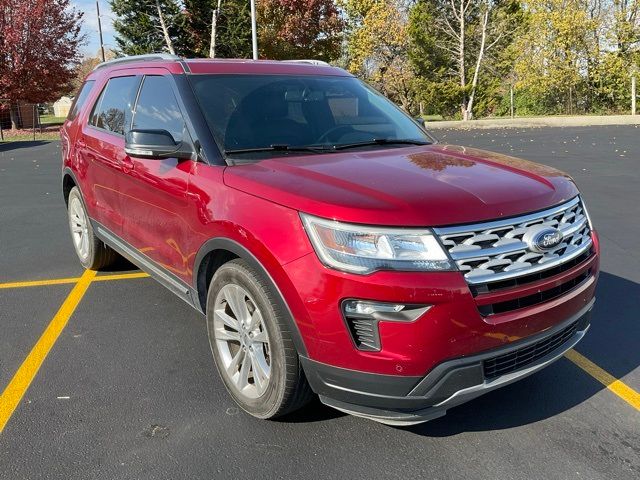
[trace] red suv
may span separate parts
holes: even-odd
[[[75,251],[85,269],[101,269],[121,255],[145,270],[206,317],[211,348],[222,380],[239,406],[258,418],[275,418],[299,408],[315,394],[328,406],[390,424],[407,425],[439,417],[452,407],[539,370],[573,347],[588,330],[599,265],[598,239],[574,181],[557,170],[504,155],[436,143],[419,124],[383,96],[343,70],[319,63],[230,60],[186,60],[164,54],[120,59],[99,65],[87,78],[62,129],[63,189]]]

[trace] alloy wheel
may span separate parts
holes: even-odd
[[[215,343],[222,362],[221,369],[231,382],[238,392],[249,398],[255,399],[263,395],[269,384],[271,373],[271,362],[269,338],[261,312],[252,296],[242,287],[234,283],[223,286],[217,295],[214,306],[213,325]]]
[[[89,239],[88,222],[87,217],[81,202],[77,197],[73,196],[70,200],[69,207],[69,222],[72,236],[75,248],[78,254],[82,260],[87,260],[89,253]]]

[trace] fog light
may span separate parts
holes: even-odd
[[[376,302],[361,300],[344,300],[342,304],[342,311],[353,340],[357,348],[364,351],[381,351],[381,345],[378,325],[379,321],[406,322],[414,321],[430,309],[431,305],[423,305]]]

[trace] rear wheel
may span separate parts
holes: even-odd
[[[209,340],[217,368],[227,389],[238,405],[250,414],[259,418],[273,418],[284,415],[301,407],[309,401],[313,395],[305,377],[284,316],[275,302],[274,293],[263,277],[240,258],[222,265],[212,279],[208,293],[207,310],[207,323]]]
[[[104,268],[112,264],[119,256],[116,252],[105,244],[95,236],[91,223],[88,216],[78,187],[73,187],[70,192],[68,199],[68,217],[69,225],[75,251],[81,263],[86,269],[97,270]]]

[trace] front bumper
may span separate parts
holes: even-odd
[[[322,402],[341,411],[392,425],[410,425],[425,422],[444,415],[448,409],[468,401],[490,391],[518,380],[543,368],[558,359],[582,339],[589,327],[593,299],[578,312],[562,322],[542,332],[504,346],[472,355],[445,361],[437,365],[424,377],[373,374],[336,367],[301,357],[306,376],[315,392],[319,395]]]
[[[305,356],[316,362],[347,370],[392,376],[423,377],[445,360],[472,356],[480,352],[498,349],[552,328],[582,309],[594,297],[599,267],[597,235],[593,232],[594,250],[591,256],[563,272],[538,280],[485,293],[474,294],[460,272],[407,272],[381,271],[368,275],[349,274],[324,267],[313,252],[283,266],[286,282],[280,282],[281,292],[295,319],[306,348]],[[380,321],[378,327],[381,348],[378,352],[358,349],[349,324],[339,308],[345,299],[432,306],[424,315],[412,322]],[[496,305],[512,304],[507,311],[488,315],[481,314],[481,310]],[[536,298],[540,292],[553,293],[549,298]],[[565,292],[566,285],[576,285]]]

